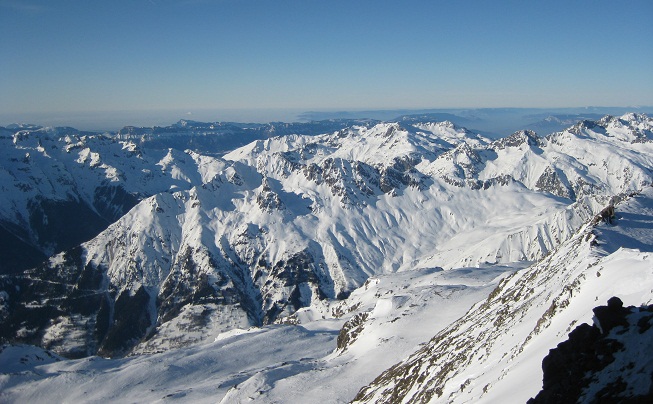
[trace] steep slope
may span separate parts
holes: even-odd
[[[651,257],[653,246],[653,189],[649,187],[640,195],[617,206],[617,224],[591,223],[534,266],[504,279],[485,301],[479,302],[462,317],[437,335],[407,359],[390,368],[358,394],[354,402],[424,402],[435,401],[458,402],[523,402],[537,394],[542,382],[541,362],[550,349],[563,340],[578,323],[592,321],[592,308],[616,295],[629,305],[651,305],[653,293],[653,264]]]
[[[635,191],[651,182],[652,150],[650,120],[637,114],[577,126],[547,139],[522,131],[495,143],[446,122],[404,126],[394,123],[356,126],[321,136],[292,135],[257,141],[219,159],[171,150],[157,162],[163,177],[178,181],[180,190],[147,197],[93,240],[56,256],[21,277],[0,279],[8,297],[9,315],[2,318],[2,338],[39,344],[66,355],[121,355],[131,352],[152,352],[199,342],[229,329],[288,321],[296,311],[307,306],[328,317],[328,300],[345,298],[371,276],[424,268],[442,267],[446,269],[538,259],[557,247],[617,196]]]

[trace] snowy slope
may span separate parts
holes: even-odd
[[[295,403],[312,402],[347,402],[355,395],[360,386],[372,380],[380,370],[417,348],[431,334],[442,328],[466,311],[474,302],[487,294],[502,276],[516,269],[508,267],[497,267],[480,269],[463,268],[458,270],[446,271],[435,269],[407,272],[370,278],[363,287],[356,291],[344,302],[331,306],[331,314],[335,314],[337,318],[330,320],[322,320],[310,309],[302,309],[296,314],[303,327],[310,328],[329,326],[340,328],[337,339],[330,344],[334,351],[318,360],[316,366],[297,372],[280,373],[273,369],[260,371],[240,384],[229,389],[221,402],[226,403],[248,401],[251,397],[258,402],[268,403],[279,402]]]
[[[355,402],[426,402],[431,400],[449,402],[523,402],[536,395],[542,385],[541,361],[550,349],[566,338],[567,334],[579,323],[592,321],[592,308],[605,302],[614,295],[620,297],[626,305],[650,305],[653,299],[653,189],[649,187],[640,195],[617,206],[617,224],[589,224],[540,262],[503,280],[487,299],[478,303],[459,320],[450,325],[407,359],[390,368],[357,395]]]

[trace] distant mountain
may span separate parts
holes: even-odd
[[[29,125],[28,127],[0,128],[0,142],[4,151],[0,174],[0,187],[4,195],[0,207],[0,235],[2,259],[0,263],[0,273],[19,273],[23,270],[37,265],[52,254],[74,247],[94,237],[134,207],[142,198],[173,189],[189,189],[189,181],[199,181],[198,164],[192,156],[180,152],[144,150],[131,141],[122,141],[115,137],[89,132],[81,132],[71,128],[46,128]],[[176,154],[176,161],[170,162]]]
[[[343,111],[313,111],[298,115],[299,119],[310,121],[328,119],[374,119],[384,121],[401,121],[406,117],[410,118],[427,119],[434,121],[451,121],[457,125],[466,127],[487,137],[494,139],[503,137],[508,133],[523,129],[530,129],[535,131],[541,136],[562,130],[584,119],[589,120],[597,120],[606,115],[620,116],[632,112],[652,115],[653,111],[653,106],[629,107],[597,107],[590,106],[571,108],[464,108],[432,109],[414,109]]]
[[[209,123],[186,120],[181,120],[175,124],[164,127],[124,127],[116,133],[120,139],[133,141],[146,148],[161,149],[173,148],[180,150],[190,149],[199,153],[218,156],[256,140],[267,139],[271,137],[296,134],[313,135],[328,133],[343,129],[351,125],[373,123],[373,120],[344,119],[333,119],[300,123],[273,122],[265,124],[252,123],[218,122]]]
[[[6,152],[2,165],[0,184],[4,197],[0,207],[0,273],[17,273],[39,264],[52,254],[71,248],[94,237],[126,213],[142,199],[165,191],[190,188],[193,182],[201,182],[200,160],[210,155],[219,155],[255,140],[295,133],[313,134],[333,132],[360,121],[330,121],[292,124],[280,123],[259,124],[209,123],[181,120],[176,124],[166,127],[125,127],[115,133],[100,133],[81,131],[66,127],[43,127],[36,125],[10,125],[6,128],[0,127],[0,142]],[[203,155],[184,154],[183,150],[191,150]]]

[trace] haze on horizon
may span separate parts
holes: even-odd
[[[0,50],[3,56],[0,78],[0,124],[44,118],[64,123],[82,115],[88,122],[119,120],[129,123],[198,116],[209,111],[223,111],[215,119],[260,121],[285,120],[307,110],[332,110],[508,107],[653,106],[653,47],[649,39],[653,37],[653,2],[640,0],[621,3],[606,1],[542,2],[486,1],[350,1],[118,0],[110,2],[23,0],[0,0]]]

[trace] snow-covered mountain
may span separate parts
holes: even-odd
[[[141,148],[136,143],[105,134],[87,133],[70,128],[31,127],[0,128],[0,141],[3,151],[3,158],[0,167],[0,185],[3,195],[0,205],[0,238],[3,246],[0,273],[17,273],[31,266],[35,266],[56,252],[72,248],[92,238],[126,213],[143,198],[173,189],[189,189],[193,183],[200,183],[211,158],[169,149],[161,151]]]
[[[583,282],[595,265],[627,262],[643,274],[652,267],[646,255],[614,248],[624,245],[648,251],[653,242],[648,222],[619,234],[627,206],[646,211],[653,179],[653,120],[643,115],[631,114],[583,122],[545,137],[523,130],[500,140],[491,140],[450,123],[411,120],[399,123],[364,122],[321,135],[289,135],[258,140],[217,158],[189,150],[145,148],[136,139],[138,131],[113,135],[66,134],[60,129],[4,129],[14,160],[6,165],[5,188],[26,182],[31,188],[4,204],[4,221],[30,229],[21,237],[44,251],[40,233],[14,217],[33,217],[29,202],[48,195],[47,200],[77,200],[94,213],[113,212],[111,224],[87,242],[50,257],[46,263],[18,275],[0,277],[0,337],[7,341],[36,344],[64,356],[144,354],[124,361],[126,377],[138,369],[155,366],[154,374],[183,356],[226,355],[226,368],[208,367],[221,382],[183,393],[188,400],[206,398],[210,392],[231,402],[253,397],[266,401],[301,402],[303,398],[349,400],[366,384],[356,398],[362,401],[435,398],[468,400],[505,395],[504,380],[537,374],[546,350],[563,340],[569,324],[584,320],[586,311],[612,297]],[[653,289],[648,274],[626,279],[640,289],[624,293],[613,275],[601,277],[628,305],[650,304],[641,288]],[[120,188],[130,204],[107,203],[104,210],[96,199],[98,184]],[[236,353],[225,354],[235,344],[242,355],[249,343],[262,343],[252,360],[239,365]],[[0,381],[18,397],[29,382],[10,375]],[[592,295],[575,310],[564,311],[562,306],[581,289]],[[48,365],[63,370],[73,365],[97,375],[94,363],[59,361]],[[615,227],[598,224],[597,213],[609,219],[616,204],[620,224]],[[524,383],[523,400],[536,395],[541,379]],[[478,363],[497,363],[507,374],[477,370]],[[613,250],[600,252],[591,242],[603,238]],[[410,358],[373,380],[382,370],[414,353]],[[50,185],[68,174],[69,187]],[[510,371],[512,361],[531,371]],[[288,392],[303,388],[305,396],[295,398]],[[100,390],[86,400],[109,397]],[[273,351],[270,341],[280,341],[283,347]],[[116,383],[112,375],[102,374],[108,384]],[[164,380],[181,390],[181,381]],[[418,351],[420,343],[438,335]]]
[[[94,237],[126,213],[142,199],[159,193],[179,189],[188,190],[193,185],[202,184],[214,160],[210,156],[219,155],[257,139],[295,133],[317,134],[339,129],[360,121],[340,120],[306,123],[239,124],[235,123],[205,123],[183,120],[173,125],[153,128],[125,127],[115,133],[82,132],[70,127],[43,127],[35,125],[12,125],[0,128],[0,143],[4,151],[0,167],[0,186],[3,196],[0,206],[0,240],[2,256],[0,274],[16,273],[39,264],[51,255],[76,246]]]
[[[98,169],[79,173],[119,181],[131,196],[137,188],[151,194],[92,240],[56,256],[23,277],[3,281],[18,286],[19,292],[8,292],[15,316],[5,321],[3,336],[10,337],[21,329],[23,341],[40,344],[67,355],[123,354],[136,348],[144,352],[183,345],[230,329],[286,321],[304,306],[324,312],[327,299],[345,298],[373,275],[436,267],[451,268],[538,259],[567,239],[616,196],[631,193],[651,183],[651,120],[634,114],[620,118],[608,117],[598,122],[583,122],[566,131],[541,138],[532,132],[520,132],[493,142],[448,123],[422,123],[403,127],[395,122],[358,126],[319,136],[292,135],[257,141],[225,155],[223,159],[170,150],[137,166],[145,157],[133,143],[96,137],[112,153],[96,154],[85,146],[86,138],[63,138],[67,147],[53,148],[46,137],[27,136],[22,143],[39,151],[38,162],[56,152],[76,168],[83,163]],[[98,193],[70,183],[88,201]],[[179,191],[156,192],[176,186]],[[55,296],[65,303],[50,303]],[[97,183],[87,178],[83,184]],[[13,139],[19,144],[20,132]]]
[[[603,305],[613,296],[620,296],[626,305],[650,307],[653,297],[653,188],[648,187],[640,194],[617,204],[614,222],[591,221],[540,261],[528,267],[490,265],[482,268],[426,269],[374,276],[345,300],[330,302],[332,317],[323,319],[309,308],[297,312],[298,325],[274,325],[223,332],[203,343],[159,353],[112,360],[94,357],[70,361],[37,347],[4,345],[0,351],[0,400],[9,402],[98,401],[260,402],[264,403],[347,402],[354,399],[371,402],[466,402],[525,402],[543,387],[542,359],[571,333],[577,347],[572,350],[585,359],[573,361],[582,372],[588,364],[594,372],[584,373],[585,396],[629,399],[651,397],[650,334],[653,323],[649,309],[631,310],[625,323],[617,318],[601,338],[594,331],[580,333],[600,341],[600,345],[578,341],[580,325],[593,322],[595,307]],[[616,358],[610,365],[607,360],[593,360],[587,353],[594,347],[601,349],[601,358]],[[382,368],[392,367],[372,382]],[[565,361],[568,348],[560,353]],[[599,326],[603,316],[597,312]]]

